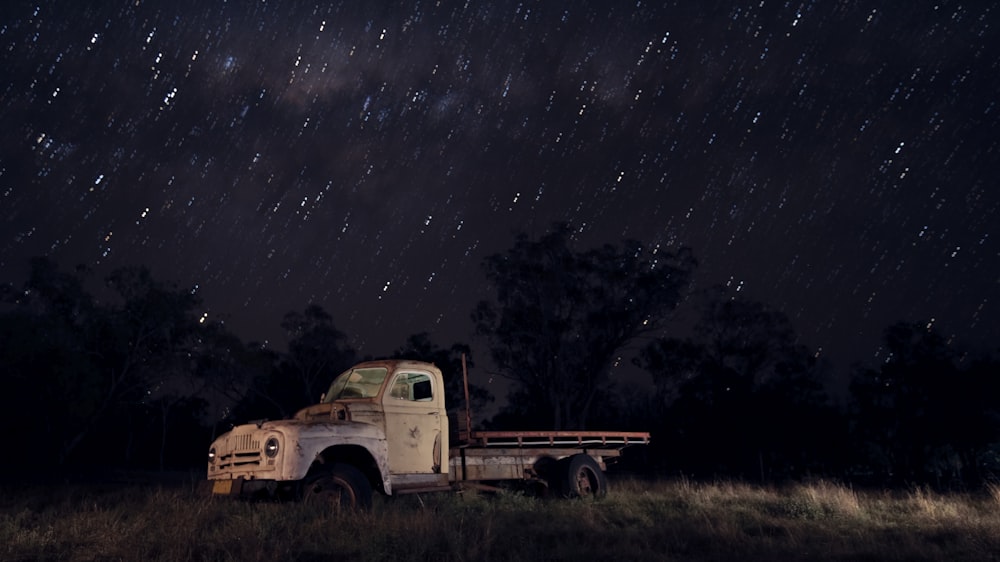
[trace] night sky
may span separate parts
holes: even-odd
[[[995,347],[1000,329],[1000,62],[1000,9],[992,2],[851,1],[457,2],[131,0],[94,2],[14,0],[0,7],[0,272],[4,281],[22,282],[30,256],[48,255],[66,269],[85,263],[96,281],[123,264],[147,264],[157,279],[198,290],[208,319],[225,321],[241,338],[283,346],[282,315],[317,302],[362,355],[383,355],[402,345],[406,335],[427,331],[438,345],[473,341],[470,313],[476,301],[493,295],[479,267],[484,256],[511,248],[516,231],[539,237],[557,220],[574,226],[579,250],[632,237],[662,252],[689,245],[700,262],[691,291],[722,285],[787,312],[803,341],[844,367],[852,360],[877,361],[882,329],[899,320],[929,322],[958,341]]]

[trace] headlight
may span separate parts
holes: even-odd
[[[266,441],[264,449],[265,455],[270,458],[273,458],[277,455],[279,447],[279,440],[275,437],[271,437]]]
[[[209,463],[214,463],[216,458],[216,451],[214,447],[211,447],[208,453],[208,459]]]

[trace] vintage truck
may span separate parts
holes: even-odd
[[[444,395],[444,380],[439,367],[425,362],[405,360],[383,360],[360,363],[336,377],[319,403],[298,411],[292,419],[256,422],[238,426],[214,440],[208,451],[207,483],[212,495],[285,497],[352,508],[369,508],[374,491],[387,495],[491,486],[504,481],[516,480],[566,496],[601,496],[607,492],[606,463],[618,459],[626,447],[650,442],[648,432],[565,431],[472,431],[468,397],[468,381],[463,358],[466,404],[456,423],[458,431],[450,435]]]

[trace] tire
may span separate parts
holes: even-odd
[[[597,498],[606,496],[608,486],[606,477],[597,462],[587,454],[577,454],[562,460],[564,467],[561,490],[564,497],[575,498],[585,498],[590,497]]]
[[[354,466],[342,463],[334,463],[330,469],[307,480],[303,488],[302,497],[303,502],[309,505],[331,508],[335,510],[367,510],[371,508],[372,502],[372,488],[366,477]]]

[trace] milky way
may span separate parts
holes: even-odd
[[[224,321],[245,339],[282,344],[280,316],[314,302],[323,306],[362,354],[387,354],[409,334],[427,331],[440,345],[472,340],[469,314],[475,302],[492,294],[478,266],[484,256],[508,248],[518,230],[539,236],[556,220],[572,223],[580,249],[633,237],[655,251],[690,245],[700,262],[692,291],[720,284],[786,311],[806,343],[839,361],[876,358],[881,330],[897,320],[928,322],[963,341],[995,344],[998,328],[1000,161],[998,9],[986,2],[631,2],[341,2],[133,0],[101,3],[99,10],[78,2],[5,2],[0,20],[0,214],[0,263],[5,281],[22,281],[28,256],[48,255],[65,267],[86,263],[96,279],[122,264],[145,264],[162,280],[197,289],[210,318]]]

